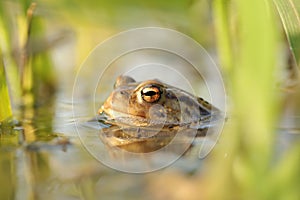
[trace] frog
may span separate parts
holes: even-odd
[[[180,130],[185,130],[185,136],[196,137],[203,137],[205,136],[211,120],[214,120],[221,115],[221,111],[207,101],[202,98],[192,94],[179,88],[165,83],[157,79],[153,79],[139,82],[129,76],[121,75],[116,79],[113,90],[98,111],[98,114],[105,123],[111,126],[102,130],[102,139],[110,146],[119,147],[131,152],[151,152],[162,148],[168,144]]]

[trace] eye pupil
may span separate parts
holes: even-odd
[[[148,86],[150,87],[145,87],[141,92],[141,93],[143,100],[149,103],[153,103],[158,101],[159,100],[161,96],[161,92],[159,88],[155,86]]]
[[[157,92],[155,91],[147,91],[147,92],[143,94],[147,96],[152,96],[157,94]]]

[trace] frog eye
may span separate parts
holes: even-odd
[[[142,89],[141,94],[143,100],[149,103],[153,103],[158,101],[159,100],[161,96],[161,92],[159,88],[155,86],[148,86],[150,87],[146,87]]]

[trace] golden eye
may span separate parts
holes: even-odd
[[[155,86],[151,86],[149,87],[144,87],[146,88],[142,89],[141,93],[142,97],[143,100],[149,103],[153,103],[158,101],[159,100],[161,96],[161,92],[159,88]]]

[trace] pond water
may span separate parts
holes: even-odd
[[[124,199],[137,199],[148,196],[152,199],[148,194],[151,190],[151,185],[152,179],[151,174],[143,175],[138,175],[119,172],[104,165],[93,157],[82,145],[76,132],[76,128],[72,117],[71,110],[65,111],[71,108],[68,103],[60,101],[64,106],[63,112],[57,112],[52,120],[44,110],[37,110],[47,116],[36,115],[44,119],[46,121],[28,121],[21,127],[16,128],[17,142],[1,140],[1,196],[10,199],[97,199],[100,197],[106,199],[118,199],[122,197]],[[181,174],[185,174],[194,173],[201,168],[201,162],[196,156],[183,159],[178,161],[171,167],[166,170],[154,173],[155,176],[168,171]],[[94,133],[95,127],[85,124],[80,128],[88,135]],[[149,188],[144,186],[149,184]],[[35,137],[31,139],[27,137]]]
[[[97,199],[100,197],[106,199],[136,199],[145,198],[152,199],[151,194],[156,186],[154,181],[156,176],[163,176],[170,173],[172,177],[177,176],[181,179],[197,173],[201,170],[202,162],[198,157],[198,149],[194,148],[181,158],[177,157],[173,158],[170,163],[164,163],[173,155],[165,154],[161,154],[152,159],[157,168],[167,168],[154,172],[141,175],[126,173],[113,169],[119,164],[124,164],[127,158],[122,156],[123,160],[116,162],[113,168],[106,166],[110,164],[99,162],[86,148],[82,143],[79,136],[84,137],[90,144],[94,144],[101,148],[103,152],[108,152],[107,156],[109,156],[108,150],[103,144],[99,143],[99,124],[92,121],[88,122],[94,117],[91,115],[86,116],[84,112],[78,115],[74,119],[73,106],[80,105],[82,100],[72,101],[72,92],[71,87],[73,83],[71,79],[68,84],[64,84],[60,88],[54,99],[48,101],[43,105],[33,109],[29,108],[23,108],[24,118],[22,125],[18,125],[12,130],[7,130],[1,136],[0,144],[1,158],[0,180],[1,190],[0,195],[6,199]],[[148,167],[147,159],[144,158],[133,161],[137,163],[130,165]],[[148,171],[153,171],[151,166]],[[96,133],[97,137],[93,137]],[[144,167],[143,171],[147,171]],[[80,136],[78,132],[82,133]]]
[[[28,115],[23,122],[22,126],[16,126],[12,134],[1,134],[0,182],[1,188],[1,197],[8,197],[4,199],[121,199],[151,199],[155,198],[162,199],[168,197],[184,198],[187,194],[193,197],[198,196],[196,185],[200,186],[203,167],[206,161],[198,158],[198,153],[199,149],[195,148],[163,169],[154,172],[143,174],[125,173],[111,168],[100,162],[92,156],[82,144],[78,135],[78,131],[83,131],[87,136],[92,135],[99,129],[98,125],[88,121],[93,116],[83,116],[78,120],[84,122],[79,126],[75,126],[76,121],[73,117],[72,104],[71,98],[66,98],[67,92],[61,92],[57,95],[55,100],[46,105],[33,110],[28,110]],[[292,125],[284,123],[278,133],[278,154],[282,154],[283,150],[288,148],[293,141],[300,139],[299,128],[293,123],[294,128],[288,128]],[[156,164],[164,161],[168,155],[160,154]],[[127,158],[123,157],[123,162],[119,160],[117,164],[125,162]],[[173,187],[177,187],[182,188],[175,192]],[[165,184],[172,182],[172,187]],[[159,191],[162,186],[165,191]],[[107,151],[103,144],[103,151]],[[91,141],[96,140],[92,136]],[[137,166],[142,163],[136,162]]]
[[[102,102],[112,90],[113,80],[111,80],[109,85],[101,86],[107,91],[99,96],[100,101],[96,102],[85,96],[88,92],[84,88],[80,90],[80,98],[73,98],[74,75],[64,76],[64,74],[72,74],[70,70],[64,69],[58,73],[58,90],[56,94],[42,105],[35,108],[23,108],[22,125],[16,125],[14,129],[2,129],[0,144],[0,193],[1,199],[110,199],[181,199],[185,198],[196,199],[201,198],[201,189],[206,190],[201,178],[205,170],[205,165],[208,159],[199,159],[199,152],[203,146],[204,142],[202,138],[194,140],[194,146],[182,156],[162,152],[151,156],[135,156],[123,154],[112,155],[110,151],[101,141],[99,137],[99,130],[105,125],[91,120],[94,116],[94,108],[99,108]],[[290,119],[290,115],[287,114],[278,129],[277,147],[275,150],[278,156],[282,155],[284,151],[290,147],[292,143],[300,140],[300,119],[296,118]],[[216,141],[204,140],[210,145]],[[227,124],[232,120],[230,115]],[[225,160],[228,152],[224,152]],[[202,90],[202,86],[197,85]]]

